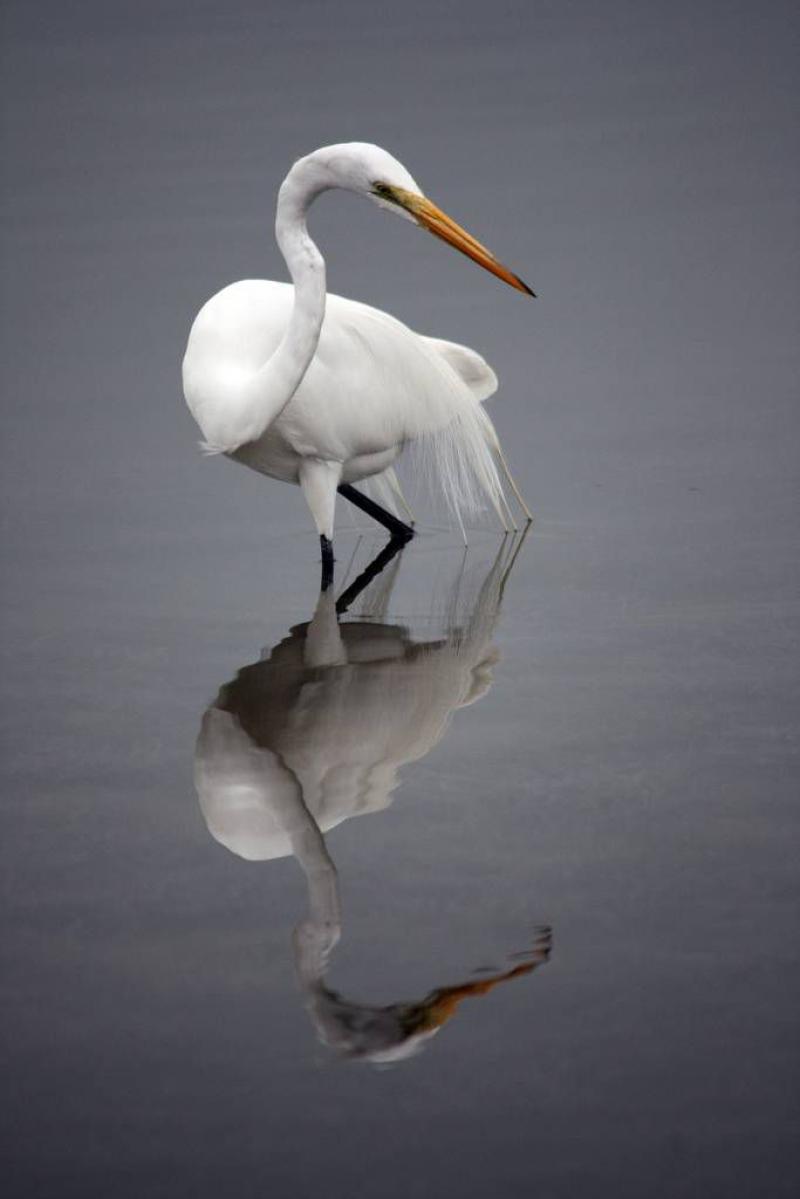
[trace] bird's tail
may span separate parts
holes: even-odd
[[[488,501],[504,528],[508,529],[507,505],[495,458],[499,450],[499,441],[491,419],[477,400],[470,397],[471,402],[461,406],[460,411],[447,426],[424,435],[417,443],[421,455],[423,472],[431,484],[441,490],[463,533],[464,521],[485,509]]]

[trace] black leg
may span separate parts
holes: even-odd
[[[393,538],[408,542],[414,535],[414,529],[400,520],[385,509],[349,484],[341,484],[337,491],[351,503],[381,524],[390,532]]]
[[[332,541],[328,539],[325,535],[320,535],[321,557],[321,590],[326,591],[333,581],[334,573],[334,561]]]
[[[336,611],[338,615],[345,613],[353,602],[368,585],[408,543],[406,538],[393,537],[382,550],[336,601]]]

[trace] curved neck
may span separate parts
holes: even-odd
[[[261,436],[288,404],[301,382],[315,354],[325,313],[326,287],[325,263],[321,253],[309,235],[306,224],[307,211],[313,200],[330,185],[321,181],[319,173],[307,157],[296,163],[280,187],[275,226],[276,239],[288,267],[294,287],[294,303],[289,322],[281,342],[265,364],[256,373],[253,382],[258,413],[254,440]]]

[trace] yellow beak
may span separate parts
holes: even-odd
[[[391,187],[391,198],[411,213],[420,225],[470,258],[485,269],[516,289],[530,296],[535,296],[534,292],[517,276],[495,258],[491,252],[427,198],[397,187]]]

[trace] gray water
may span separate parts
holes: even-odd
[[[4,1194],[16,1196],[356,1196],[773,1197],[797,1193],[797,846],[796,259],[793,48],[798,24],[790,4],[518,3],[49,3],[5,4],[4,581],[3,1005]],[[396,153],[431,196],[537,289],[530,302],[412,228],[344,195],[326,195],[313,216],[333,290],[385,307],[420,330],[475,346],[497,367],[502,389],[490,409],[536,520],[522,546],[483,526],[467,552],[424,494],[416,500],[421,532],[340,617],[318,607],[318,545],[299,493],[222,460],[202,460],[179,392],[179,364],[191,316],[210,293],[238,276],[285,277],[271,234],[273,195],[294,156],[351,137],[376,141]],[[350,585],[384,540],[339,502],[337,592]],[[194,757],[209,762],[200,722],[234,738],[211,746],[212,795],[198,804]],[[244,766],[254,829],[232,802]],[[333,826],[312,781],[330,768]],[[293,720],[306,737],[303,763],[282,742]],[[387,1044],[416,1051],[390,1065],[373,1060]]]

